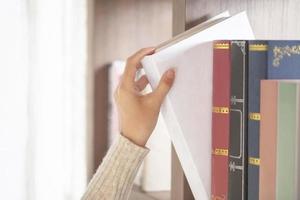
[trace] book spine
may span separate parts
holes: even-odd
[[[231,200],[243,200],[247,198],[247,162],[246,164],[247,156],[247,94],[248,96],[247,87],[248,83],[247,79],[248,75],[247,46],[247,41],[231,41],[231,88],[230,111],[230,123],[229,146],[229,179],[228,198]]]
[[[300,86],[298,83],[297,90],[297,100],[296,98],[297,105],[296,110],[297,116],[296,114],[297,131],[297,140],[295,141],[298,141],[296,148],[297,148],[296,153],[296,161],[297,165],[296,170],[296,186],[295,184],[296,192],[296,197],[300,198],[300,120],[299,122],[300,118]]]
[[[259,140],[260,114],[260,82],[262,79],[266,79],[267,71],[267,41],[259,41],[255,40],[248,42],[248,65],[249,69],[248,88],[248,151],[248,200],[257,200],[259,197],[259,166],[260,162],[259,153]]]
[[[296,199],[300,197],[295,196],[296,192],[296,187],[295,189],[297,173],[296,172],[296,144],[300,142],[297,141],[297,128],[296,117],[297,83],[288,83],[280,82],[279,85],[278,108],[278,115],[277,150],[276,187],[276,199]]]
[[[259,185],[259,199],[263,200],[268,199],[276,199],[276,193],[275,195],[276,187],[276,162],[277,130],[277,116],[278,88],[278,84],[276,81],[264,80],[261,83],[260,111],[261,115],[260,128],[260,162]]]
[[[278,41],[274,40],[274,41],[270,40],[268,43],[268,79],[300,79],[300,41],[282,41],[278,40]]]
[[[211,199],[215,200],[219,199],[228,200],[228,156],[229,134],[229,117],[230,95],[230,41],[214,41],[213,60],[213,100],[212,123],[212,166]]]

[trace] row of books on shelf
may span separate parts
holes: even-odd
[[[270,40],[266,41],[256,40],[225,40],[223,41],[214,41],[213,48],[213,93],[212,104],[213,108],[212,115],[212,166],[211,195],[212,199],[255,200],[259,199],[263,200],[278,199],[300,199],[300,154],[300,132],[299,128],[300,108],[300,41],[294,41]]]

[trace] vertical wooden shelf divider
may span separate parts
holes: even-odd
[[[174,200],[193,200],[194,198],[191,191],[178,158],[174,148],[172,145],[172,173],[171,194],[171,199]],[[172,28],[173,36],[175,36],[185,31],[186,27],[186,0],[173,0],[173,9]]]

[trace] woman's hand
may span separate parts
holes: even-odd
[[[143,48],[127,59],[125,70],[119,85],[115,92],[115,99],[117,104],[121,131],[122,134],[137,145],[144,146],[150,136],[156,125],[161,105],[164,99],[171,87],[174,81],[175,75],[174,69],[171,69],[164,73],[157,88],[152,92],[143,96],[140,93],[146,86],[149,83],[147,78],[144,74],[139,80],[135,81],[136,72],[141,66],[140,62],[144,56],[154,54],[155,48]]]

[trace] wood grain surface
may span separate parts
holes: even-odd
[[[299,24],[300,17],[299,13],[300,9],[300,0],[186,0],[186,23],[188,28],[197,24],[194,22],[200,22],[206,19],[226,10],[229,10],[231,14],[234,14],[244,10],[246,10],[252,27],[257,39],[300,39],[300,22]]]

